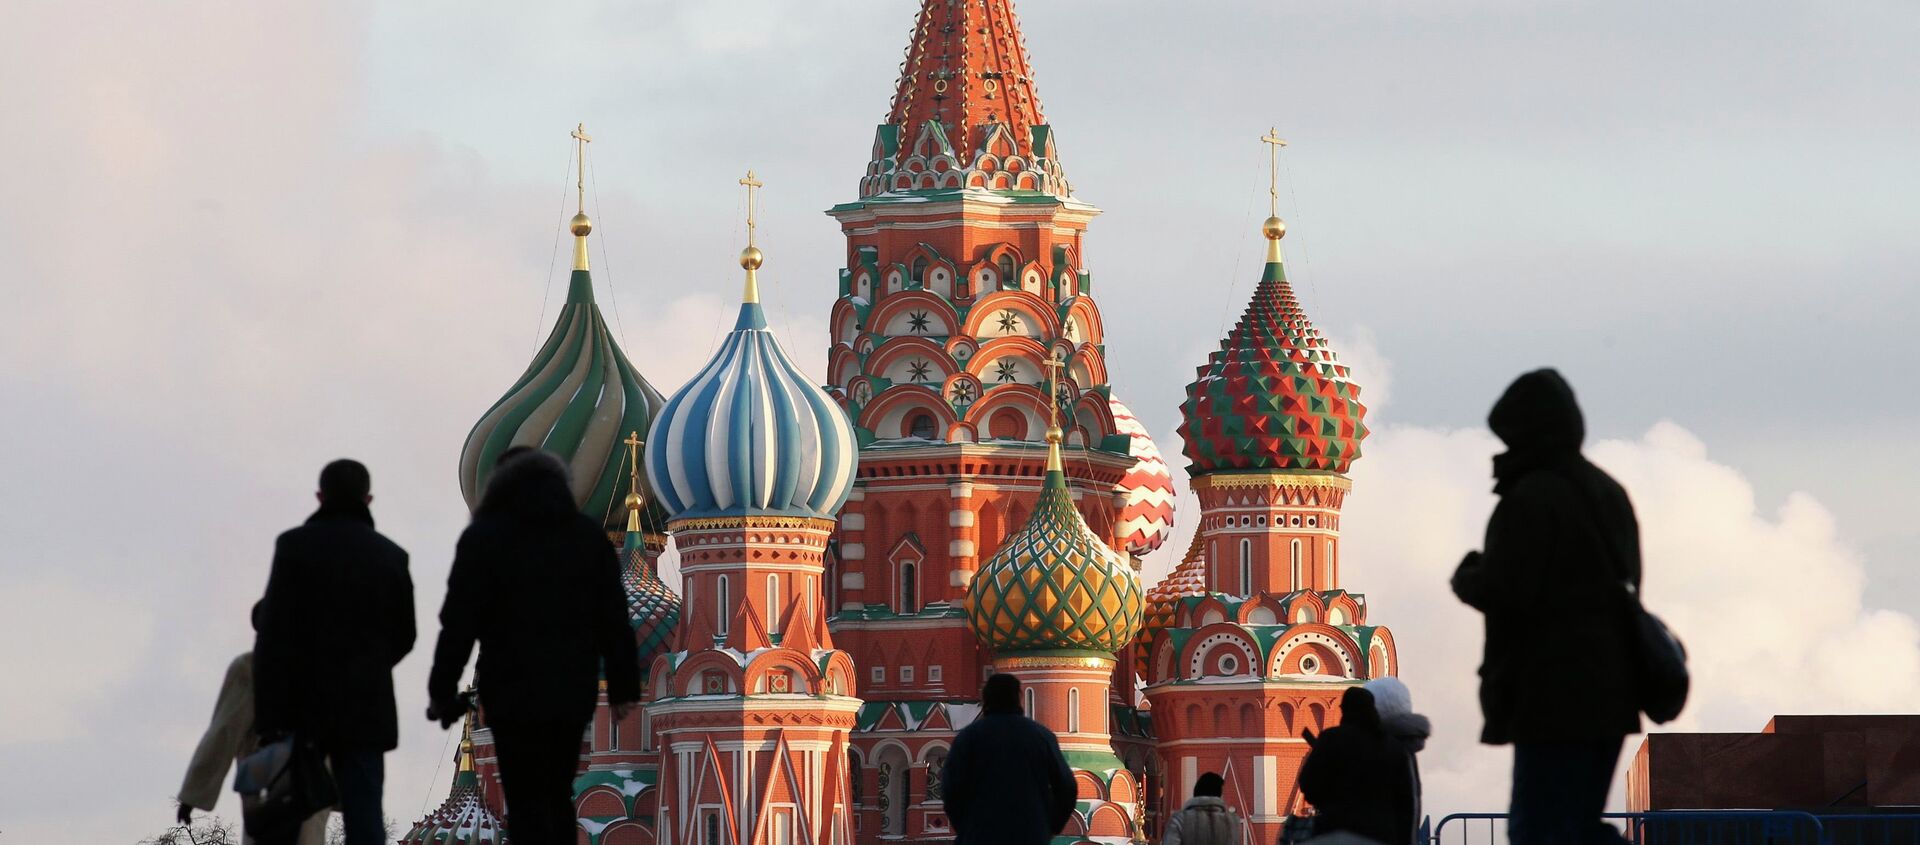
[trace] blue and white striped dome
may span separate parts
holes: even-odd
[[[749,269],[748,292],[735,327],[708,365],[674,396],[657,416],[647,439],[645,465],[650,485],[672,520],[760,514],[834,519],[853,485],[858,450],[853,428],[842,409],[792,362],[769,329]]]

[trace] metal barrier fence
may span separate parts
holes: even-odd
[[[1920,845],[1920,814],[1894,814],[1890,812],[1861,812],[1854,814],[1817,814],[1788,810],[1666,810],[1662,812],[1607,812],[1604,817],[1635,845]],[[1503,812],[1456,812],[1432,828],[1431,845],[1493,845],[1507,840],[1507,814]]]
[[[1622,834],[1635,845],[1920,845],[1920,814],[1817,814],[1795,811],[1666,811],[1642,813],[1607,813],[1604,817],[1619,827]],[[1460,813],[1444,817],[1433,828],[1431,845],[1492,845],[1506,841],[1508,814]]]

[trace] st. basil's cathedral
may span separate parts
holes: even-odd
[[[575,789],[580,842],[590,845],[841,845],[952,840],[941,798],[941,769],[955,734],[977,717],[982,681],[997,671],[1022,679],[1027,713],[1057,733],[1079,786],[1077,811],[1057,843],[1154,841],[1202,772],[1218,772],[1253,841],[1275,842],[1288,815],[1303,808],[1293,782],[1308,748],[1303,734],[1336,724],[1343,689],[1397,671],[1392,634],[1369,623],[1365,597],[1341,589],[1340,512],[1365,432],[1358,387],[1303,311],[1283,271],[1283,222],[1268,218],[1265,268],[1247,309],[1187,386],[1179,432],[1199,510],[1193,543],[1163,582],[1143,589],[1140,560],[1171,537],[1176,499],[1167,463],[1113,388],[1083,235],[1099,210],[1074,196],[1008,0],[922,0],[894,97],[853,200],[827,210],[848,241],[830,317],[825,385],[791,361],[757,301],[763,255],[752,242],[755,177],[746,177],[749,221],[739,316],[711,359],[686,385],[663,397],[617,343],[594,299],[584,209],[570,223],[576,246],[567,300],[535,360],[476,424],[460,456],[460,490],[475,505],[498,454],[516,444],[548,449],[570,463],[577,500],[622,551],[631,620],[644,667],[644,702],[622,721],[603,702],[587,734]],[[452,795],[401,840],[408,843],[510,843],[480,677]],[[679,594],[659,577],[658,561],[671,542],[680,560]]]

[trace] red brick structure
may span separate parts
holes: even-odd
[[[1920,715],[1808,716],[1775,716],[1759,733],[1652,733],[1643,739],[1627,771],[1628,811],[1735,809],[1811,810],[1826,813],[1878,808],[1920,806]]]

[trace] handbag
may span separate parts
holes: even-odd
[[[1622,588],[1629,597],[1636,673],[1635,677],[1640,708],[1655,724],[1664,724],[1676,718],[1684,707],[1690,689],[1690,676],[1686,665],[1687,657],[1684,645],[1658,617],[1646,610],[1633,586],[1622,582]]]
[[[337,788],[326,765],[324,755],[311,743],[292,735],[264,745],[237,763],[234,788],[243,798],[243,823],[250,836],[256,839],[296,832],[302,823],[317,812],[332,807],[338,800]]]

